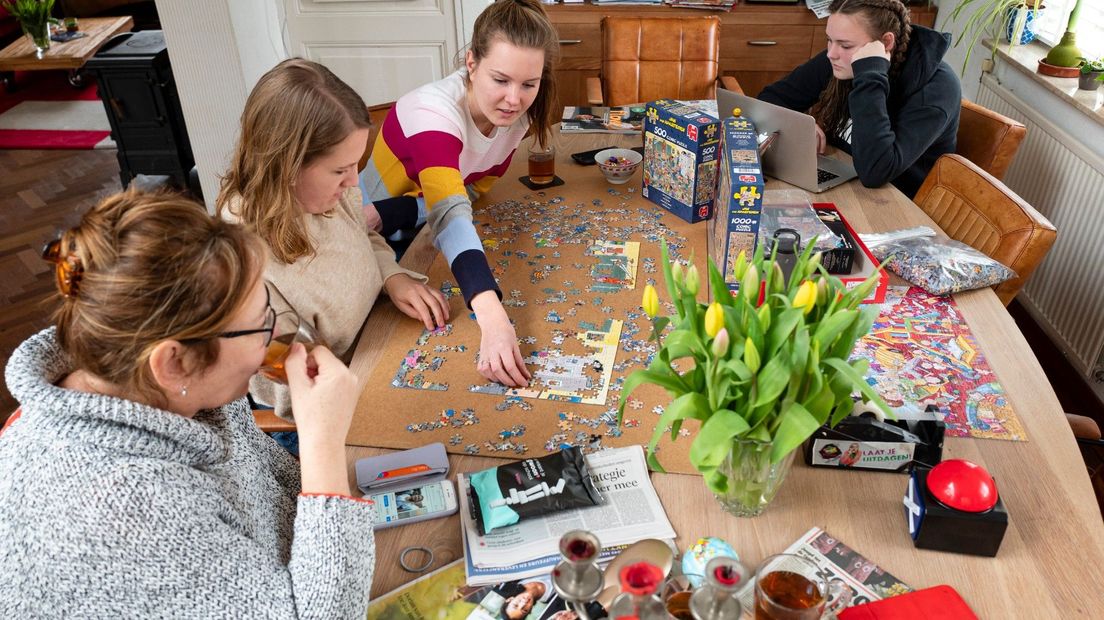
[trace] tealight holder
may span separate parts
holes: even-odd
[[[604,587],[603,573],[596,563],[602,548],[598,539],[592,532],[584,530],[572,530],[562,536],[560,542],[560,551],[562,559],[553,570],[552,575],[553,587],[559,597],[568,603],[579,605],[595,600]]]

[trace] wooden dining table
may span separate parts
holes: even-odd
[[[986,467],[994,477],[1009,515],[1008,527],[997,557],[980,557],[914,548],[902,504],[908,477],[899,474],[810,468],[799,457],[777,497],[758,518],[738,518],[725,513],[698,476],[652,472],[651,478],[678,536],[676,543],[683,551],[701,536],[717,536],[729,542],[752,568],[762,559],[783,550],[813,526],[819,526],[915,589],[944,584],[954,587],[981,618],[1104,618],[1104,525],[1084,465],[1060,405],[1037,360],[1012,318],[990,288],[955,295],[956,301],[1027,433],[1027,442],[947,437],[942,457],[967,459]],[[456,515],[378,532],[373,598],[418,577],[400,568],[399,553],[409,545],[429,546],[434,552],[433,570],[462,556],[459,519]],[[874,232],[935,223],[894,187],[866,188],[855,180],[816,196],[817,202],[833,202],[858,232]],[[602,196],[609,186],[597,168],[573,164],[569,154],[608,146],[640,146],[640,135],[577,134],[557,136],[556,173],[577,191],[586,190]],[[379,346],[402,316],[387,300],[381,300],[365,325],[350,364],[363,386],[377,364],[382,363]],[[509,171],[482,200],[487,204],[517,197],[530,191],[515,180],[525,173],[526,159],[515,158]],[[439,256],[426,230],[421,231],[400,262],[410,269],[424,271]],[[451,473],[484,469],[502,461],[488,457],[450,455]],[[356,488],[354,461],[388,450],[347,446],[351,487]],[[385,411],[359,410],[358,416],[387,416]],[[637,191],[630,203],[651,206]],[[791,187],[772,179],[767,189]],[[630,183],[640,184],[639,170]]]

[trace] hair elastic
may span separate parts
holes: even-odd
[[[400,566],[408,572],[415,573],[423,572],[429,569],[434,563],[434,555],[432,550],[426,547],[420,546],[411,546],[406,548],[400,553],[399,560]],[[416,567],[408,565],[406,555],[413,551],[419,551],[425,553],[427,557],[423,565]]]

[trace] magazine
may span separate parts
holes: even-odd
[[[834,592],[827,606],[828,610],[837,611],[852,606],[883,599],[912,591],[911,587],[818,527],[813,527],[783,552],[790,554],[795,554],[812,561],[826,574],[831,587],[839,586],[839,592]],[[749,581],[748,585],[737,594],[743,608],[743,618],[754,617],[754,581]]]
[[[548,573],[536,578],[509,581],[480,586],[466,586],[463,563],[458,560],[369,602],[366,620],[548,620],[565,606],[555,597]],[[563,620],[562,614],[556,620]]]
[[[636,134],[642,131],[645,114],[644,106],[596,107],[577,107],[569,106],[564,108],[560,129],[562,133],[595,133]]]
[[[596,486],[607,500],[602,505],[553,513],[539,518],[527,519],[513,525],[496,529],[484,536],[480,535],[471,511],[470,485],[467,476],[458,474],[460,511],[468,581],[471,585],[493,583],[549,572],[559,560],[559,539],[566,532],[577,529],[590,530],[602,543],[604,560],[612,559],[624,546],[646,538],[674,540],[675,533],[649,478],[642,447],[636,446],[603,450],[586,456]]]

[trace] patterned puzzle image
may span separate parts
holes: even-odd
[[[1024,441],[1027,437],[1001,386],[952,298],[933,296],[916,287],[891,287],[870,333],[856,344],[853,359],[866,358],[871,360],[867,380],[891,407],[907,413],[921,413],[927,405],[936,405],[944,415],[948,435]]]
[[[716,178],[719,165],[719,161],[715,160],[714,161],[704,162],[698,166],[697,175],[697,183],[694,204],[706,201],[712,201],[715,195],[716,182]]]
[[[584,326],[569,339],[561,332],[553,332],[552,347],[533,351],[525,358],[526,365],[532,369],[533,379],[529,387],[513,389],[494,383],[470,386],[470,391],[478,393],[543,399],[585,404],[605,404],[623,323],[619,320],[609,319],[601,326]]]
[[[596,241],[586,250],[586,255],[596,257],[597,262],[591,269],[591,275],[593,282],[588,290],[595,292],[614,293],[623,290],[633,290],[636,285],[636,276],[639,253],[639,242],[609,241]]]
[[[644,161],[645,186],[652,186],[684,204],[692,204],[692,186],[686,180],[692,179],[695,165],[695,154],[653,134],[645,133],[646,143],[645,152],[650,154]]]

